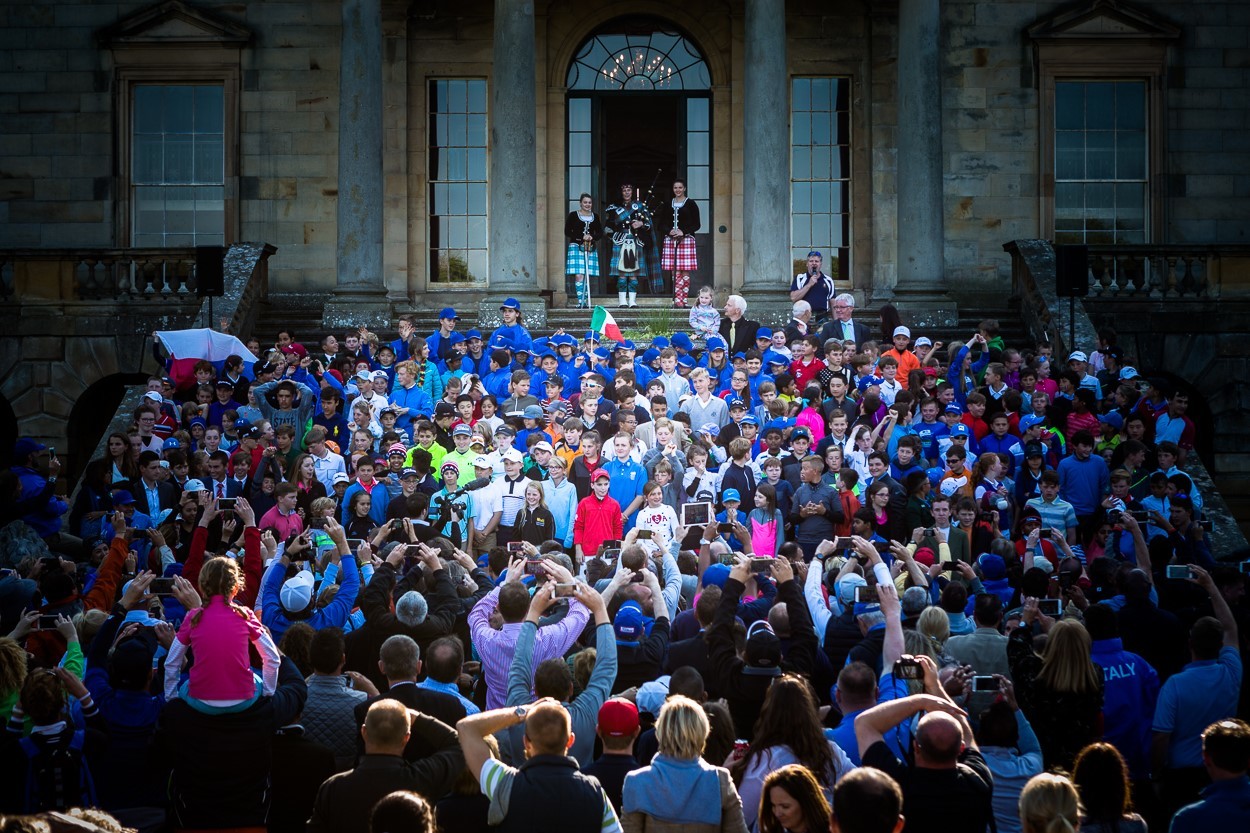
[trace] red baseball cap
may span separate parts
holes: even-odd
[[[592,483],[601,478],[610,479],[609,473],[604,468],[596,468],[591,474],[590,478]]]
[[[614,737],[623,737],[631,735],[638,730],[640,723],[638,710],[634,703],[623,699],[609,699],[601,707],[598,713],[598,728],[603,735]]]

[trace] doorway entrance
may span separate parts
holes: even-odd
[[[692,286],[713,283],[710,99],[710,78],[701,51],[685,36],[671,30],[671,25],[655,19],[616,20],[588,38],[579,48],[568,72],[567,177],[567,211],[575,210],[580,193],[592,194],[598,214],[620,198],[620,184],[629,179],[655,214],[672,195],[671,184],[677,176],[686,180],[689,196],[697,202],[701,217],[701,230],[694,235],[700,269],[693,275]],[[611,246],[610,238],[599,247],[600,279],[595,293],[617,291],[608,275]],[[671,297],[671,277],[665,279],[665,300]],[[639,288],[644,299],[648,294],[647,280]],[[665,230],[656,229],[660,241]]]

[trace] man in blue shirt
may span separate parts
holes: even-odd
[[[631,443],[629,435],[621,433],[613,438],[614,459],[605,462],[602,467],[610,476],[611,484],[608,494],[621,505],[624,522],[623,528],[626,533],[633,528],[635,515],[643,502],[643,488],[647,481],[647,476],[644,468],[630,457]]]
[[[1202,790],[1202,800],[1183,809],[1173,818],[1169,833],[1210,833],[1214,831],[1227,831],[1243,828],[1250,815],[1250,775],[1246,772],[1250,757],[1250,726],[1241,720],[1229,719],[1220,721],[1206,728],[1202,736],[1204,765],[1212,781],[1211,785]]]
[[[1110,471],[1104,459],[1099,455],[1093,455],[1095,443],[1092,435],[1087,431],[1078,431],[1071,438],[1072,455],[1062,460],[1057,468],[1060,479],[1060,496],[1072,504],[1082,532],[1087,532],[1090,524],[1101,517],[1100,509],[1103,496],[1110,491]]]
[[[1216,617],[1201,617],[1189,630],[1189,644],[1192,661],[1179,672],[1168,679],[1161,690],[1153,722],[1153,777],[1162,780],[1164,809],[1170,813],[1195,800],[1208,779],[1204,764],[1201,735],[1209,725],[1235,716],[1239,696],[1242,671],[1236,622],[1227,603],[1207,571],[1195,565],[1190,565],[1192,581],[1207,591]]]

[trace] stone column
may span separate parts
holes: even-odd
[[[376,327],[389,325],[391,313],[382,274],[383,234],[383,109],[381,0],[342,0],[339,120],[336,287],[323,312],[323,326],[337,328],[362,325]]]
[[[956,305],[947,293],[944,264],[940,41],[941,37],[940,0],[900,0],[897,72],[898,125],[897,200],[897,279],[894,303],[912,327],[953,326],[958,323]]]
[[[788,313],[789,303],[786,295],[791,277],[789,250],[790,228],[790,148],[786,112],[789,100],[786,31],[786,12],[784,0],[745,0],[745,38],[743,196],[743,223],[745,262],[742,290],[750,303],[750,318],[760,320],[761,304],[766,308],[783,302]]]
[[[533,0],[495,0],[493,34],[493,70],[491,80],[489,215],[490,294],[482,303],[483,326],[498,317],[499,299],[509,296],[520,299],[527,324],[545,322],[545,308],[540,299],[537,271],[536,152],[536,38]]]

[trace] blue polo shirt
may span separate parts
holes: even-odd
[[[609,495],[620,504],[623,511],[639,496],[643,495],[643,488],[647,481],[647,474],[643,467],[628,457],[623,463],[614,457],[601,466],[610,475]],[[633,528],[634,518],[632,514],[624,519],[623,529],[627,531]]]
[[[1193,661],[1165,682],[1159,696],[1153,723],[1153,731],[1172,734],[1165,766],[1172,768],[1203,767],[1201,733],[1212,723],[1235,716],[1238,702],[1243,665],[1236,647],[1223,646],[1217,659]]]

